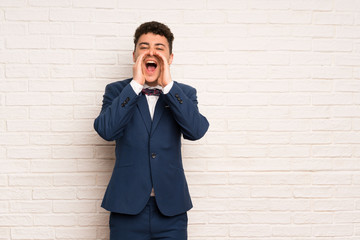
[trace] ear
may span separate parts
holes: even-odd
[[[173,52],[169,57],[168,65],[169,64],[170,66],[173,60]]]
[[[135,51],[133,51],[133,61],[135,64],[136,60],[135,55]]]

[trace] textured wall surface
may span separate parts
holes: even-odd
[[[199,107],[212,126],[206,136],[198,142],[183,141],[184,165],[194,205],[189,214],[189,240],[360,240],[360,0],[162,0],[158,1],[82,0],[0,0],[0,239],[109,239],[108,212],[101,208],[100,204],[114,164],[114,143],[102,140],[93,129],[93,121],[100,111],[105,84],[132,76],[132,64],[133,34],[137,26],[144,21],[155,20],[168,24],[175,34],[174,61],[171,69],[173,79],[197,87]]]

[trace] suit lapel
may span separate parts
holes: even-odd
[[[140,99],[137,104],[137,108],[138,107],[141,114],[147,130],[150,135],[151,127],[151,118],[148,105],[147,100],[145,95],[141,95],[140,98]]]
[[[153,133],[157,126],[160,120],[165,107],[165,102],[163,98],[164,98],[163,94],[160,94],[159,98],[156,104],[154,113],[152,126],[151,129],[151,134]]]

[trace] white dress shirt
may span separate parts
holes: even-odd
[[[146,84],[142,85],[133,80],[130,83],[130,84],[134,91],[137,95],[141,92],[143,88],[147,88],[151,89],[155,88],[160,89],[163,91],[163,94],[167,94],[171,89],[173,85],[173,81],[171,81],[168,85],[163,88],[159,85],[155,86],[156,87],[151,87]],[[160,96],[152,95],[145,95],[147,100],[150,114],[152,121],[153,119],[154,113],[156,104],[159,97]],[[155,196],[154,189],[152,188],[151,196]]]

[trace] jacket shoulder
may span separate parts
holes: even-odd
[[[187,95],[191,95],[195,93],[196,95],[196,89],[193,87],[189,85],[182,83],[180,83],[175,81],[179,88],[181,88],[182,91]]]
[[[128,85],[131,82],[132,78],[128,79],[123,80],[110,83],[106,85],[106,91],[116,92],[120,93],[124,87]]]

